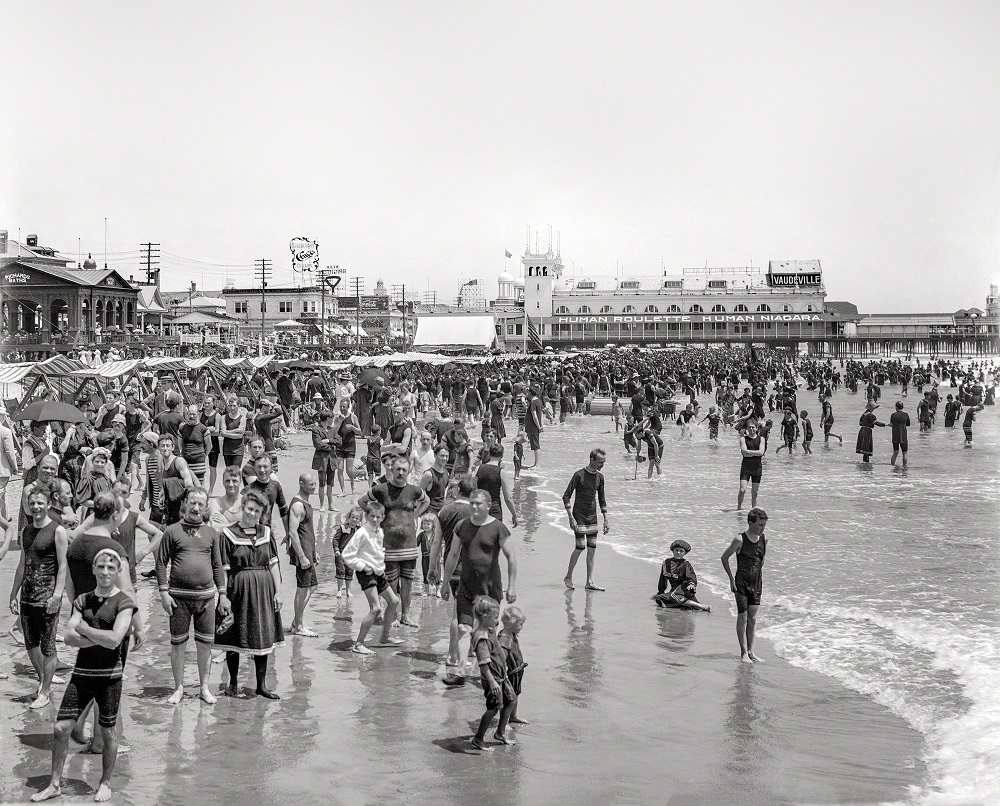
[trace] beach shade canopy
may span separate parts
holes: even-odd
[[[311,362],[304,359],[295,359],[287,365],[290,369],[303,370],[315,370],[315,365]]]
[[[305,329],[309,326],[305,324],[292,319],[288,319],[278,323],[274,326],[277,330],[278,328],[285,329]]]
[[[21,420],[27,420],[43,422],[49,422],[53,421],[75,423],[84,423],[88,418],[75,406],[59,401],[46,400],[33,403],[26,407],[17,418]]]
[[[384,386],[385,382],[385,374],[380,368],[374,367],[370,367],[362,372],[359,377],[357,382],[358,386],[369,385],[369,386],[378,387]]]

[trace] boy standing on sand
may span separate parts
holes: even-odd
[[[721,560],[726,573],[729,578],[731,590],[735,595],[738,610],[737,635],[741,651],[741,663],[763,662],[753,652],[756,618],[762,596],[762,568],[766,551],[766,539],[764,531],[768,518],[765,510],[755,507],[748,512],[748,529],[734,539],[722,555]],[[734,553],[737,559],[737,569],[735,578],[730,567],[729,559]]]

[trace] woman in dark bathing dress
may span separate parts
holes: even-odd
[[[241,520],[221,531],[221,551],[224,570],[226,574],[228,595],[232,608],[232,623],[216,637],[215,647],[225,651],[230,680],[225,692],[230,697],[239,697],[238,677],[240,654],[253,656],[256,675],[256,694],[269,699],[281,699],[278,695],[267,689],[265,683],[268,659],[274,647],[284,642],[280,613],[281,602],[279,592],[278,547],[270,528],[259,523],[268,503],[264,496],[252,489],[244,493]]]
[[[869,402],[866,406],[866,410],[861,416],[859,420],[860,429],[858,435],[856,445],[856,453],[863,456],[862,463],[870,463],[870,459],[874,451],[873,426],[884,427],[885,423],[879,422],[873,410],[878,407],[874,402]]]

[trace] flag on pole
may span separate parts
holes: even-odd
[[[527,321],[527,333],[533,349],[542,350],[543,346],[542,340],[536,327],[530,317],[526,317]]]
[[[509,259],[513,257],[512,253],[507,250],[505,250],[505,256],[508,260]]]

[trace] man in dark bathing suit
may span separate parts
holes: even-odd
[[[508,539],[510,532],[503,523],[489,515],[491,496],[487,491],[478,489],[470,493],[470,517],[457,524],[444,569],[443,580],[449,580],[457,565],[461,562],[461,572],[456,601],[460,635],[459,640],[471,632],[474,623],[473,602],[478,595],[487,595],[499,602],[503,599],[503,591],[498,559],[502,552],[507,558],[508,582],[505,600],[512,605],[516,600],[517,559]],[[450,587],[445,584],[442,588],[442,599],[447,600],[450,594]]]
[[[741,651],[741,662],[746,663],[764,662],[753,652],[756,620],[762,593],[762,571],[766,550],[766,539],[764,532],[768,518],[765,510],[755,507],[748,512],[748,529],[737,536],[722,554],[721,560],[736,600],[738,610],[737,635]],[[737,570],[734,577],[728,560],[734,553],[737,560]]]
[[[574,587],[572,578],[575,567],[583,551],[587,550],[587,590],[604,591],[592,580],[597,542],[597,509],[599,505],[603,518],[603,534],[610,532],[605,495],[604,478],[600,471],[606,460],[606,452],[598,447],[591,451],[589,465],[577,471],[571,479],[563,496],[563,503],[567,512],[570,528],[574,531],[575,546],[570,558],[567,574],[564,580],[566,587],[572,591]]]

